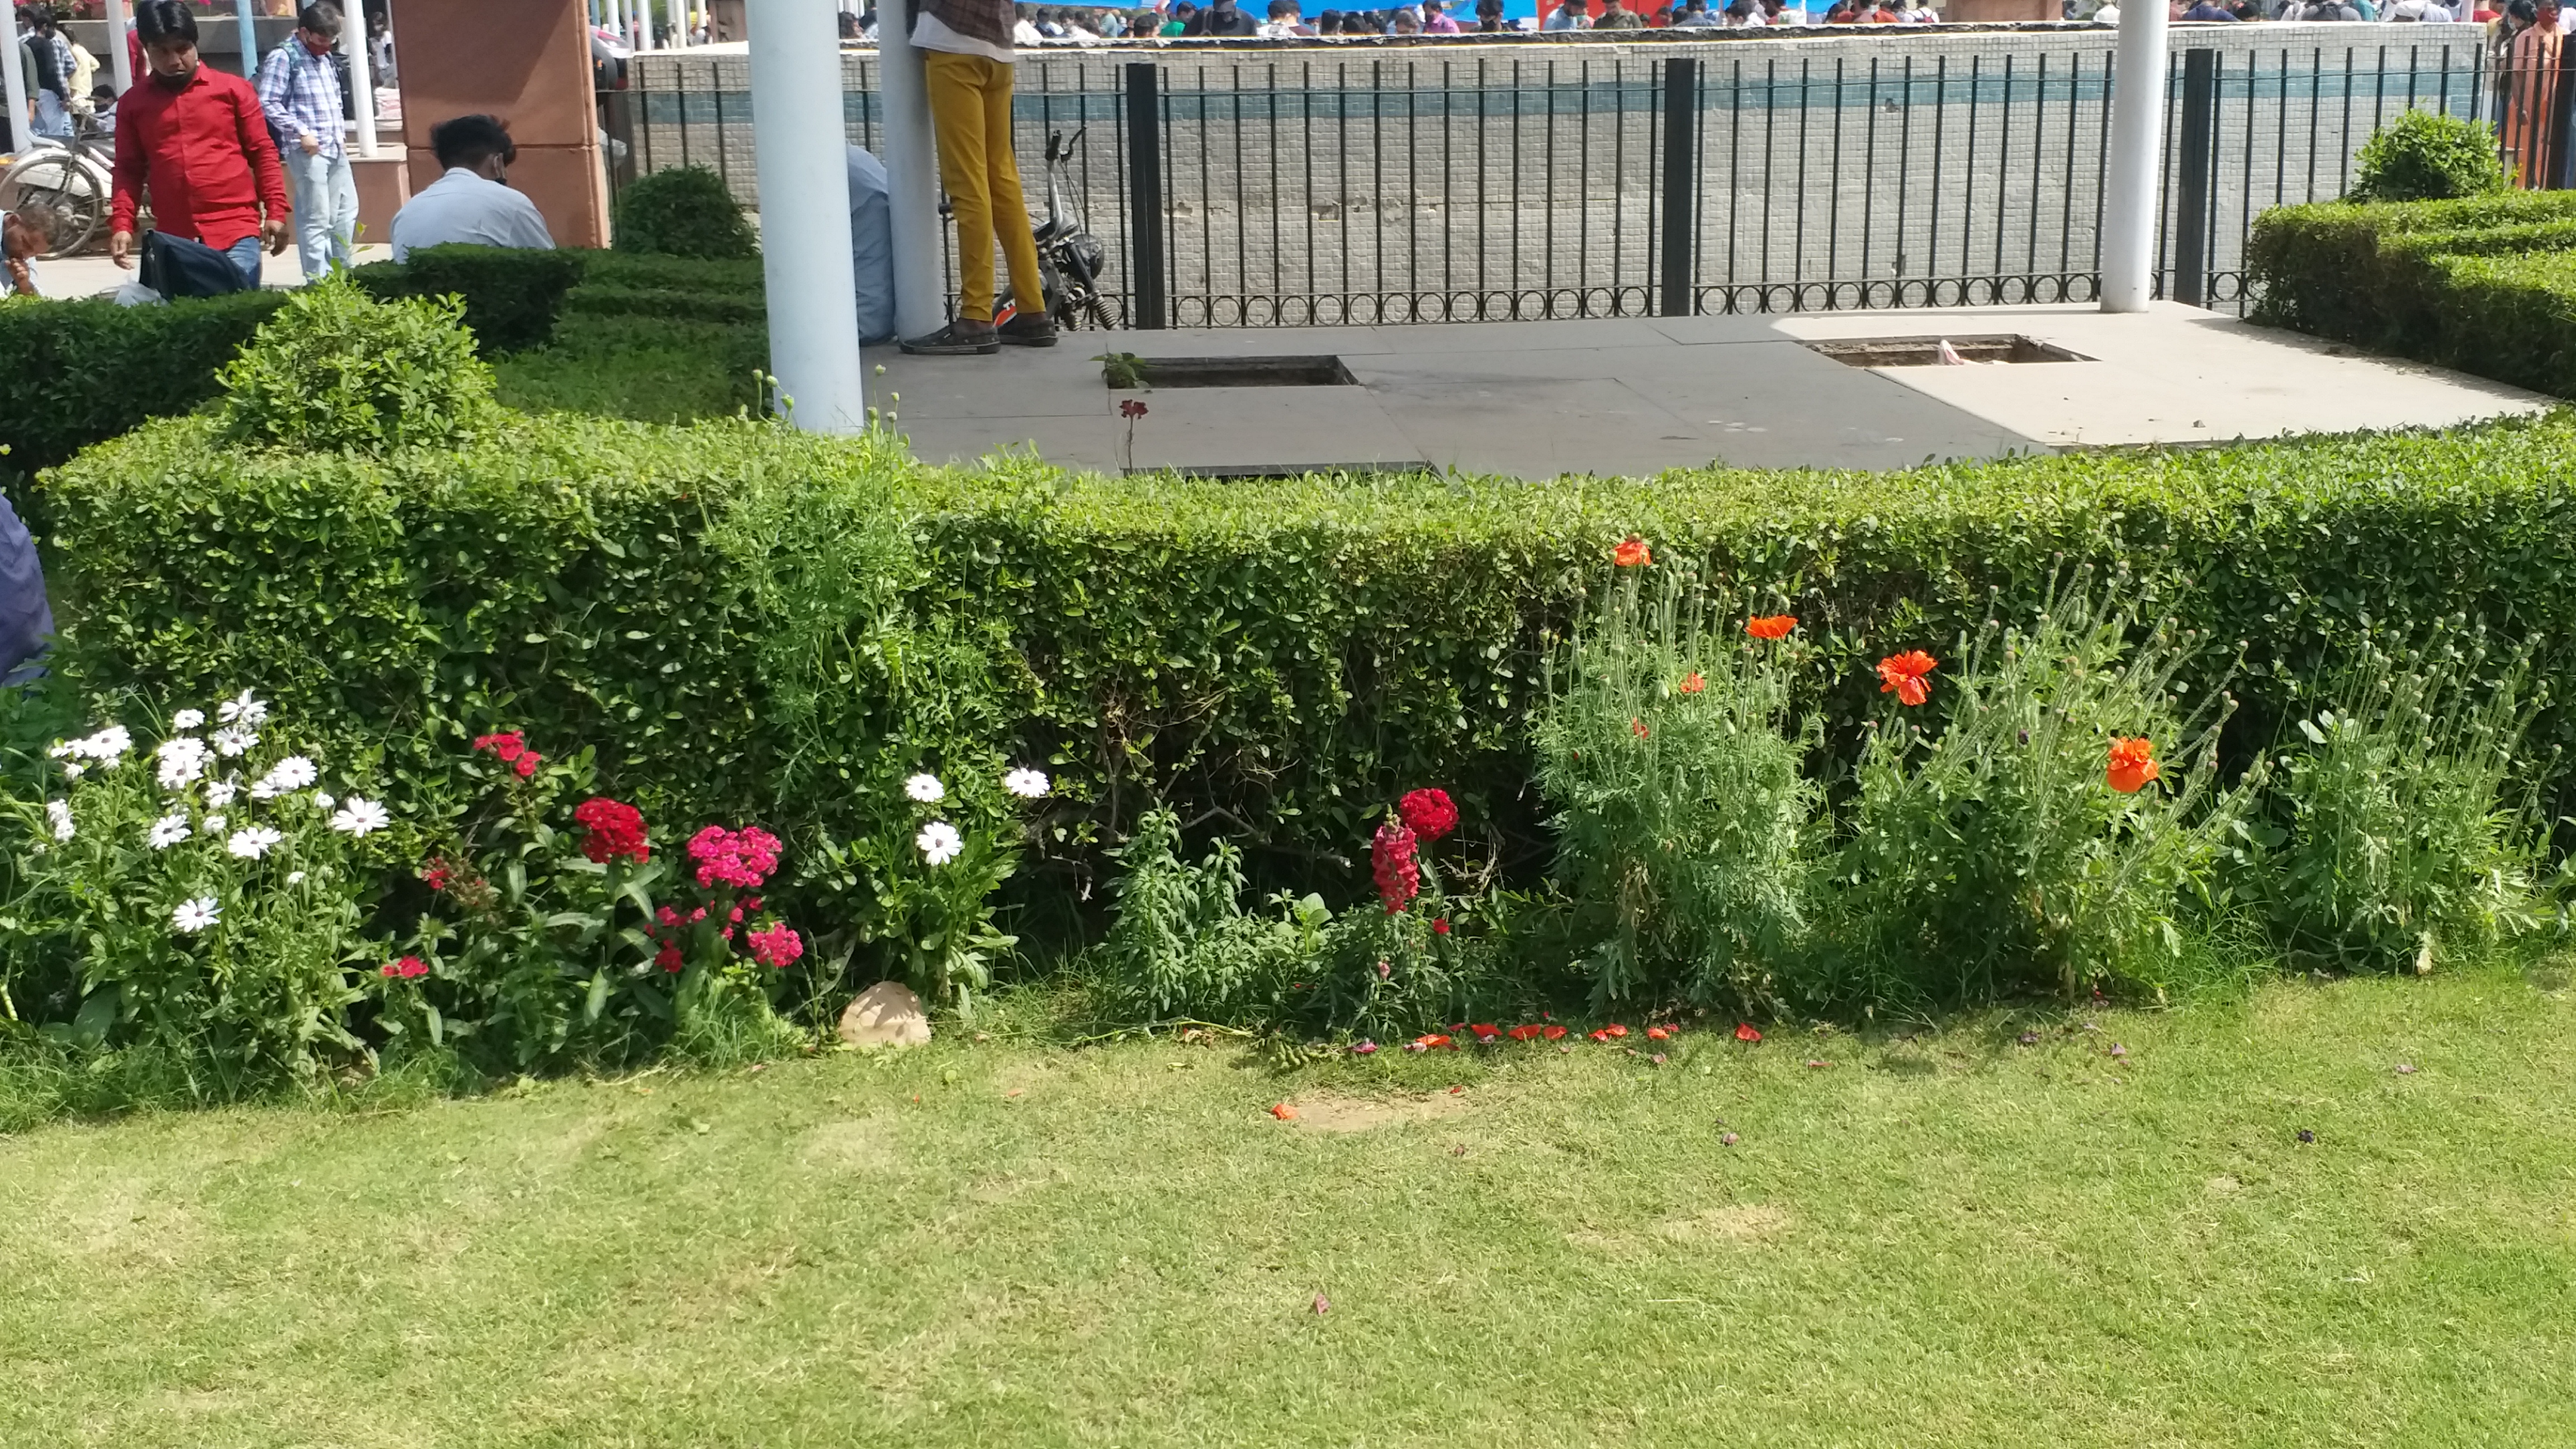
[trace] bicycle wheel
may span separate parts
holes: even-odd
[[[109,197],[94,172],[68,153],[46,152],[26,157],[0,176],[0,210],[15,215],[35,230],[44,248],[41,257],[54,258],[76,254],[97,236],[109,210]]]

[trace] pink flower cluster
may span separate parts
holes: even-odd
[[[488,751],[505,764],[510,765],[521,778],[533,777],[544,756],[526,747],[522,731],[511,730],[477,737],[472,744],[476,751]]]
[[[777,923],[767,929],[750,932],[749,939],[753,959],[763,966],[782,968],[794,962],[804,954],[804,945],[798,934],[783,923]]]
[[[407,955],[380,967],[380,975],[389,979],[412,980],[428,974],[429,968],[418,956]]]
[[[1420,871],[1416,861],[1417,837],[1413,829],[1395,821],[1388,821],[1377,827],[1372,844],[1373,876],[1386,912],[1391,914],[1403,911],[1420,890]]]
[[[691,839],[687,853],[697,864],[696,878],[701,887],[711,888],[718,884],[745,889],[759,888],[778,866],[780,842],[775,837],[756,827],[747,827],[735,833],[711,824]]]

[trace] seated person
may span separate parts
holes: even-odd
[[[894,275],[889,183],[885,166],[866,150],[853,144],[847,148],[847,167],[858,333],[862,345],[875,345],[896,340]]]
[[[549,250],[555,246],[541,214],[528,198],[505,185],[505,170],[517,154],[504,123],[489,115],[466,115],[438,123],[431,131],[432,148],[445,174],[410,198],[394,217],[389,236],[394,261],[403,261],[412,250],[450,243]]]

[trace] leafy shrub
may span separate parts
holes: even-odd
[[[684,166],[655,172],[626,185],[618,194],[613,209],[613,244],[616,251],[719,260],[750,258],[758,254],[757,240],[740,206],[717,173],[704,167]]]
[[[2479,642],[2464,651],[2450,642],[2398,657],[2372,650],[2330,694],[2339,702],[2301,719],[2276,792],[2276,827],[2268,835],[2276,940],[2294,959],[2321,960],[2340,969],[2429,971],[2441,954],[2484,946],[2530,925],[2541,850],[2531,813],[2505,798],[2529,715],[2519,658],[2495,665]],[[2476,636],[2457,621],[2442,634]]]
[[[2111,983],[2158,994],[2194,974],[2186,909],[2218,906],[2215,869],[2253,788],[2218,789],[2217,737],[2233,703],[2179,682],[2198,641],[2167,623],[2133,643],[2131,617],[2112,597],[2131,597],[2131,580],[2116,577],[2100,599],[2080,576],[2025,626],[1988,622],[1961,650],[1955,679],[1931,687],[1952,696],[1937,734],[1911,720],[1908,695],[1869,735],[1837,865],[1832,942],[1783,994],[1802,1007],[1915,1009]]]
[[[0,907],[0,987],[12,1019],[33,1023],[66,1048],[145,1048],[186,1080],[188,1096],[221,1101],[280,1080],[309,1079],[365,1056],[343,1013],[359,995],[350,972],[368,953],[360,910],[373,891],[372,835],[389,823],[377,802],[328,792],[318,764],[254,695],[241,693],[207,709],[180,710],[152,743],[116,723],[54,746],[33,772],[18,771],[0,807],[12,835],[9,897]]]
[[[2564,251],[2502,256],[2453,254],[2433,257],[2427,261],[2428,289],[2439,298],[2433,343],[2419,355],[2562,397],[2576,397],[2576,257]]]
[[[160,306],[121,307],[105,299],[22,301],[0,309],[0,390],[0,468],[32,472],[62,462],[84,447],[130,430],[150,418],[187,412],[219,394],[217,372],[284,302],[284,292],[245,292]]]
[[[1651,586],[1639,579],[1651,565],[1622,569],[1601,610],[1552,665],[1553,688],[1537,725],[1538,781],[1554,811],[1559,879],[1573,901],[1610,919],[1593,959],[1596,1003],[1678,993],[1696,1002],[1748,1005],[1770,997],[1769,970],[1804,945],[1814,870],[1811,831],[1822,793],[1802,775],[1803,756],[1822,740],[1816,725],[1792,717],[1790,670],[1779,656],[1801,652],[1786,636],[1789,616],[1765,616],[1783,643],[1749,637],[1742,613],[1694,589],[1668,560]]]
[[[480,352],[488,356],[541,346],[550,340],[568,292],[582,279],[585,253],[575,250],[543,250],[450,244],[413,251],[402,263],[384,262],[358,268],[351,275],[371,296],[388,301],[406,297],[458,297],[463,302],[463,322],[474,333]]]
[[[2485,123],[2414,108],[2398,116],[2374,134],[2358,152],[2356,179],[2345,198],[2352,201],[2406,202],[2455,199],[2505,190],[2509,183],[2500,159],[2501,148],[2493,129]]]
[[[1181,832],[1175,812],[1163,807],[1144,812],[1127,842],[1112,855],[1124,869],[1113,886],[1117,907],[1114,923],[1089,960],[1109,1014],[1119,1021],[1152,1024],[1181,1019],[1232,1022],[1267,1007],[1282,990],[1290,968],[1317,955],[1320,945],[1319,928],[1328,915],[1320,898],[1311,896],[1276,917],[1247,914],[1241,903],[1246,886],[1238,850],[1220,838],[1200,864],[1180,860]]]
[[[295,292],[220,376],[227,396],[220,414],[227,439],[301,450],[377,453],[393,448],[451,446],[490,421],[493,377],[461,323],[462,307],[453,299],[409,298],[377,303],[340,273]]]

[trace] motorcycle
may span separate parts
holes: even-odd
[[[1119,325],[1111,305],[1097,284],[1106,264],[1106,249],[1088,229],[1087,219],[1069,215],[1066,198],[1073,189],[1067,166],[1087,127],[1066,138],[1061,130],[1050,132],[1046,147],[1047,219],[1032,228],[1039,255],[1048,312],[1063,330],[1112,329]],[[1007,320],[1016,306],[1006,287],[997,308],[996,322]]]

